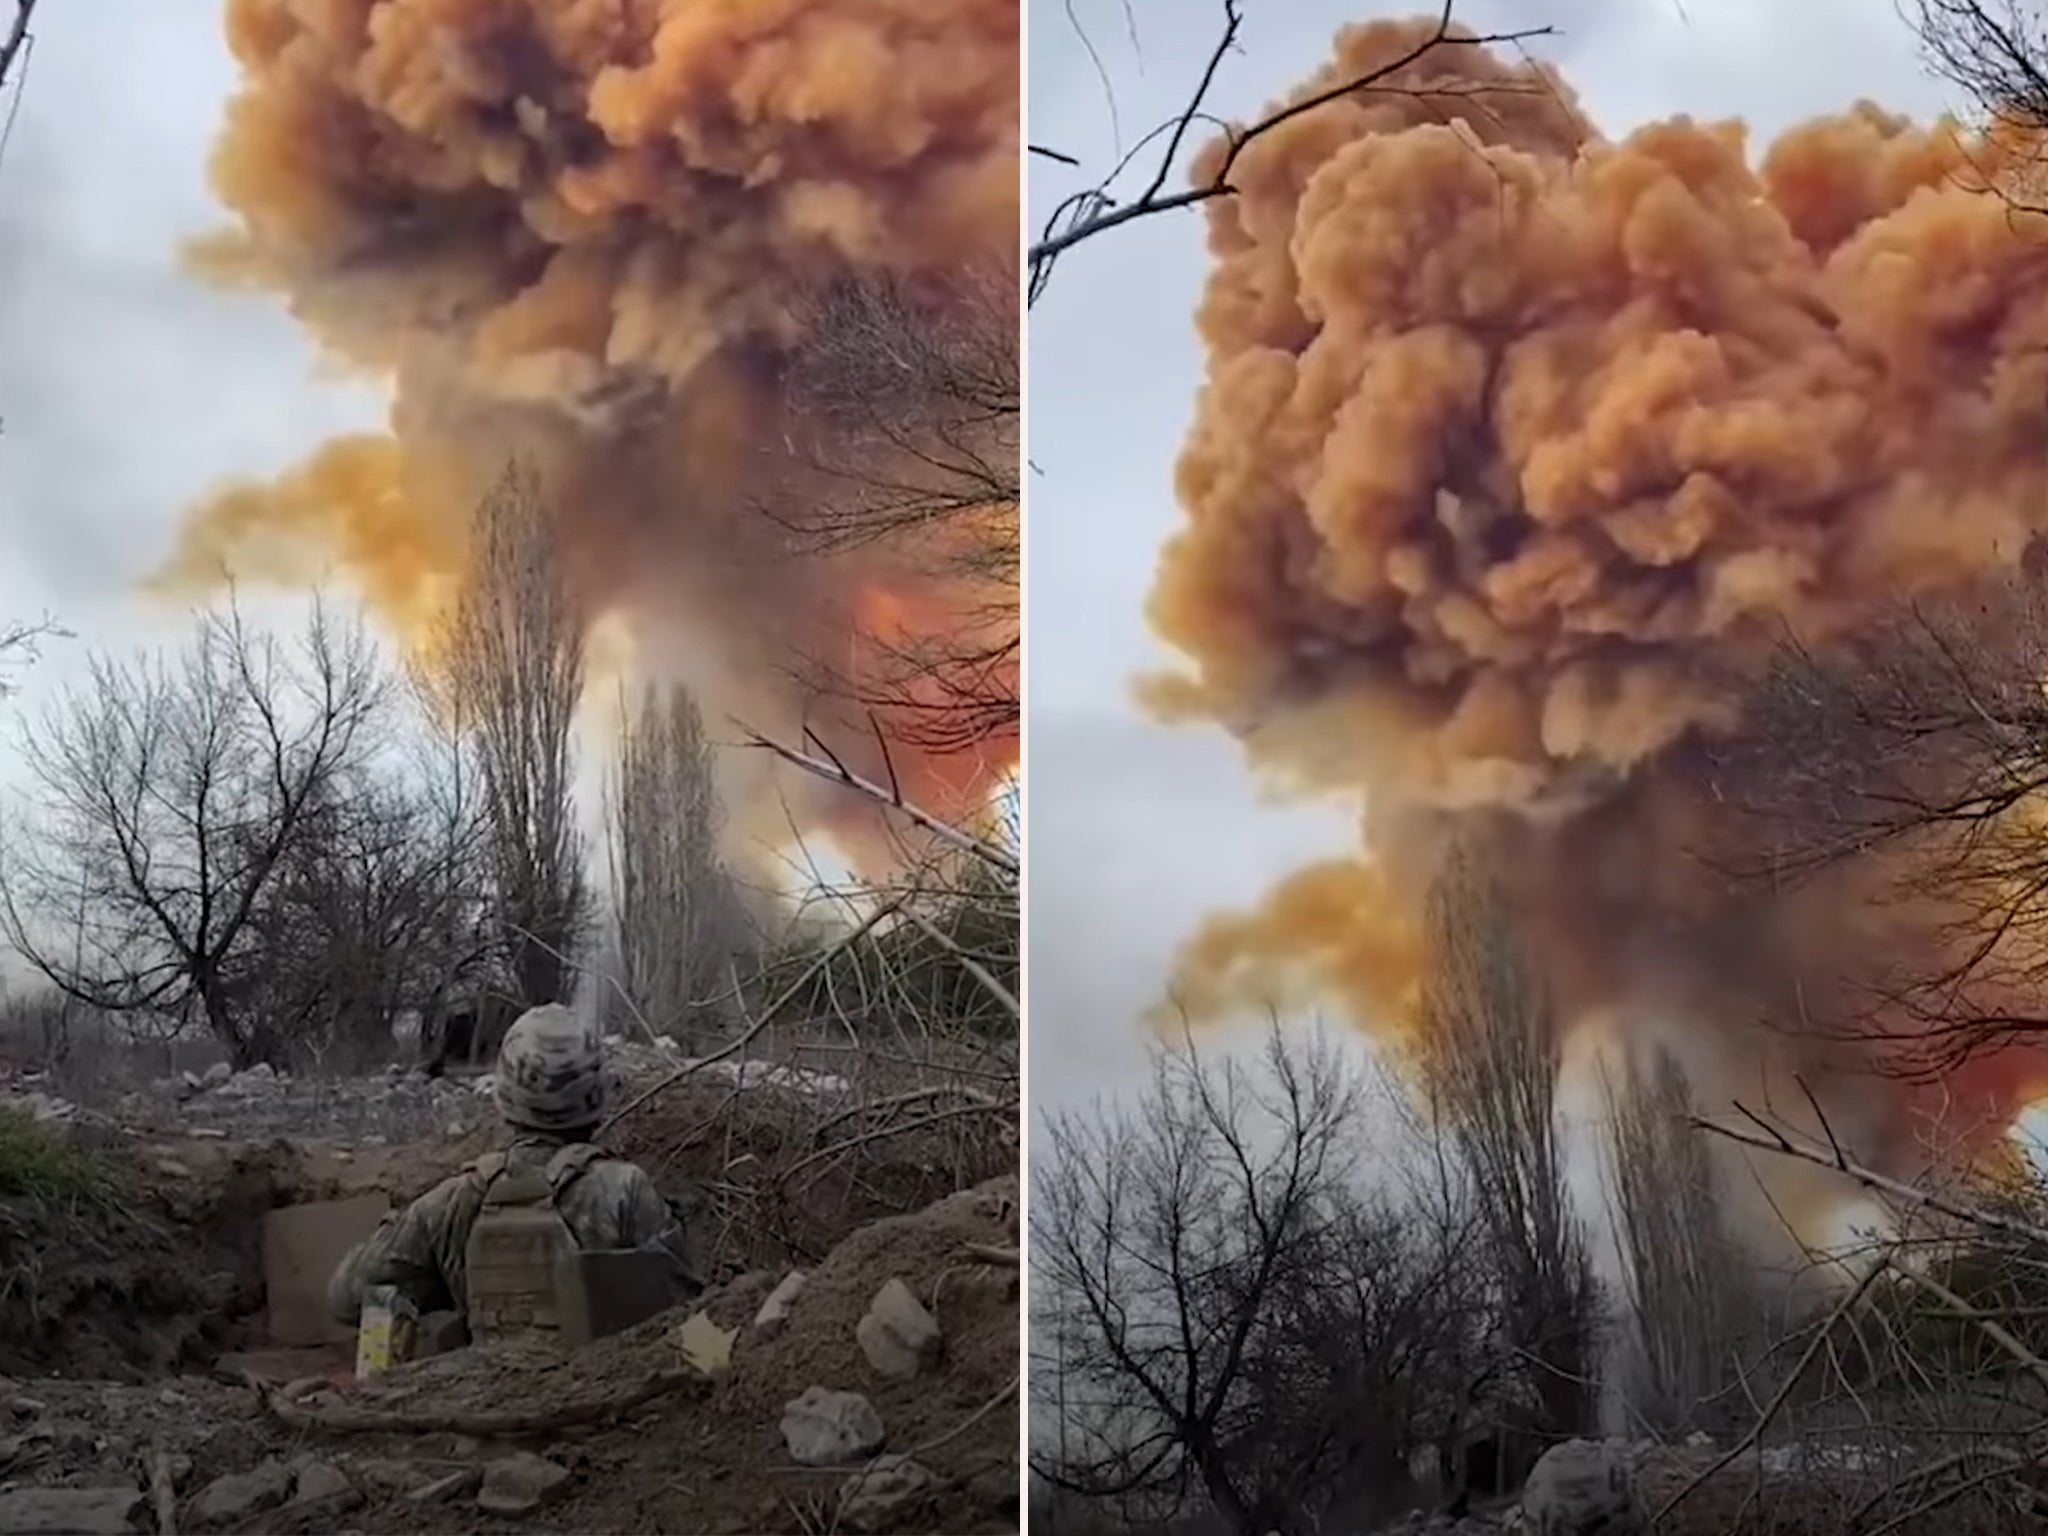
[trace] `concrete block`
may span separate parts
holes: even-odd
[[[275,1208],[265,1213],[262,1232],[263,1262],[270,1339],[280,1345],[309,1346],[349,1340],[354,1331],[331,1320],[326,1303],[326,1290],[338,1261],[358,1242],[370,1235],[390,1208],[385,1195],[369,1194],[345,1200],[317,1202]]]

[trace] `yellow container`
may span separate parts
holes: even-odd
[[[373,1377],[410,1358],[417,1318],[416,1308],[395,1286],[371,1287],[365,1296],[358,1327],[355,1373],[358,1379]]]

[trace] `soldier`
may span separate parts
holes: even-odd
[[[528,1010],[507,1030],[495,1069],[498,1112],[513,1134],[507,1150],[485,1156],[392,1215],[341,1261],[329,1285],[329,1305],[338,1322],[356,1324],[369,1288],[392,1285],[422,1313],[453,1310],[464,1314],[472,1340],[560,1329],[553,1270],[564,1252],[631,1251],[661,1256],[662,1278],[678,1303],[702,1289],[679,1217],[639,1166],[606,1153],[590,1140],[604,1115],[607,1082],[598,1041],[564,1006],[548,1005]]]

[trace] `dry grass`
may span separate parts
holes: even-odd
[[[43,1122],[27,1112],[10,1106],[0,1106],[0,1199],[32,1200],[60,1207],[110,1205],[120,1196],[124,1182],[120,1166],[104,1152],[81,1144],[58,1127]]]

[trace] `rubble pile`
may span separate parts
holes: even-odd
[[[188,1071],[161,1078],[117,1098],[103,1110],[85,1107],[63,1096],[43,1072],[13,1073],[0,1083],[0,1101],[51,1122],[95,1124],[146,1133],[246,1139],[336,1140],[374,1147],[467,1135],[492,1121],[490,1074],[472,1067],[438,1077],[399,1063],[363,1077],[289,1073],[263,1062],[239,1072],[219,1061],[203,1072]],[[682,1070],[722,1090],[785,1095],[827,1108],[851,1096],[852,1086],[836,1074],[755,1058],[691,1057],[672,1036],[659,1035],[652,1042],[615,1035],[606,1039],[606,1059],[624,1094]]]
[[[433,1078],[398,1065],[366,1078],[334,1078],[281,1072],[263,1063],[236,1073],[220,1062],[203,1074],[187,1072],[118,1099],[113,1112],[125,1123],[140,1130],[251,1139],[273,1136],[301,1139],[337,1139],[371,1147],[466,1134],[491,1119],[487,1077]]]

